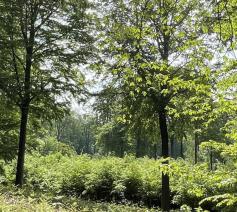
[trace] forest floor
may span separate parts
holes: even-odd
[[[137,206],[133,205],[121,205],[110,203],[106,203],[90,201],[61,196],[62,197],[57,197],[53,199],[49,198],[50,199],[39,197],[41,198],[27,197],[21,195],[15,194],[11,192],[6,192],[1,194],[0,195],[0,212],[64,212],[68,211],[72,212],[77,211],[83,211],[92,212],[96,211],[121,212],[147,212],[160,211],[156,209],[141,208]]]

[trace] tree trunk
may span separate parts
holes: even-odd
[[[210,169],[212,172],[213,168],[213,152],[211,147],[210,154]]]
[[[23,184],[24,164],[25,153],[26,137],[26,136],[28,117],[30,104],[31,98],[30,99],[31,81],[31,70],[32,62],[33,48],[33,44],[32,44],[25,50],[27,50],[26,61],[24,85],[24,92],[25,92],[24,96],[21,100],[21,108],[20,106],[21,112],[20,135],[19,136],[19,145],[18,154],[17,167],[15,185],[19,186],[20,188]],[[33,43],[32,39],[30,42]]]
[[[183,138],[181,138],[180,145],[180,154],[181,158],[184,158],[183,149]]]
[[[154,159],[156,160],[158,155],[157,150],[157,144],[154,144]]]
[[[175,158],[174,151],[174,135],[172,135],[170,139],[170,156],[173,158]]]
[[[16,176],[15,185],[21,187],[23,184],[24,163],[25,155],[26,134],[27,129],[27,125],[29,108],[29,103],[25,103],[21,108],[21,117],[20,130],[19,141],[18,156],[17,165]]]
[[[137,158],[142,157],[145,155],[145,147],[146,149],[145,144],[143,138],[141,136],[141,129],[138,129],[137,133],[136,134],[136,156]]]
[[[125,140],[121,139],[121,143],[120,146],[121,144],[120,149],[120,157],[123,158],[124,156],[124,148],[125,150],[124,145],[124,141]]]
[[[195,145],[194,149],[195,147],[195,165],[198,161],[198,136],[195,132],[195,140],[194,143],[195,141],[194,147]]]
[[[163,108],[159,110],[159,121],[161,137],[162,145],[162,156],[163,158],[167,158],[169,153],[168,140],[168,133],[166,119],[166,113],[165,108]],[[161,201],[161,205],[162,211],[169,211],[170,207],[170,198],[169,179],[169,175],[167,174],[162,173],[162,190]],[[166,163],[168,163],[167,161]]]
[[[85,148],[85,152],[88,154],[90,154],[90,146],[89,148],[90,144],[90,133],[87,126],[84,128],[85,132],[85,139],[86,137],[85,141],[86,139]]]
[[[31,22],[29,28],[22,21],[21,26],[21,28],[24,29],[26,28],[26,31],[22,30],[22,35],[24,39],[24,42],[26,54],[25,60],[24,77],[24,87],[23,92],[24,94],[22,98],[21,96],[21,107],[20,105],[21,113],[21,119],[20,128],[19,143],[18,156],[17,165],[16,176],[15,185],[21,187],[23,184],[24,165],[25,153],[26,138],[27,126],[28,118],[30,103],[32,99],[31,94],[31,70],[33,58],[33,50],[36,30],[35,29],[35,23],[37,15],[37,11],[35,7],[34,13],[30,14],[30,20]],[[28,39],[27,33],[29,33],[29,37]]]

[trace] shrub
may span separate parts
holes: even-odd
[[[183,160],[170,160],[168,165],[162,164],[163,160],[155,160],[146,158],[136,159],[128,155],[124,159],[113,157],[90,157],[86,155],[76,156],[66,156],[58,153],[45,156],[37,154],[31,155],[27,155],[25,169],[25,181],[27,186],[36,191],[52,192],[56,195],[60,193],[69,195],[78,196],[88,199],[107,201],[126,202],[138,203],[139,205],[160,206],[161,188],[161,172],[166,171],[170,176],[170,180],[172,200],[173,207],[177,208],[182,205],[187,205],[193,208],[203,207],[205,209],[217,209],[221,208],[224,212],[235,206],[235,201],[237,190],[237,173],[234,165],[230,166],[219,165],[216,171],[208,171],[208,165],[204,163],[193,165]],[[15,167],[14,163],[5,167],[6,176],[8,180],[12,180],[15,172],[13,168]]]

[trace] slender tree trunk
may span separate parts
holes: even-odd
[[[140,135],[139,131],[137,134],[136,132],[136,158],[140,157],[140,153],[141,139],[139,133]]]
[[[210,169],[212,172],[213,168],[213,154],[212,149],[211,147],[210,154]]]
[[[23,94],[21,98],[21,121],[20,125],[19,144],[18,155],[16,175],[15,185],[20,186],[20,188],[23,184],[24,164],[25,154],[26,138],[27,128],[28,117],[29,113],[30,103],[32,99],[31,92],[31,70],[33,58],[33,54],[36,30],[35,29],[35,24],[38,11],[37,4],[34,4],[34,10],[33,7],[33,3],[31,2],[32,9],[31,11],[27,10],[25,14],[27,20],[27,16],[31,17],[30,18],[30,23],[25,22],[21,22],[20,24],[22,35],[22,37],[24,41],[26,57],[25,56],[24,78],[24,83]],[[28,3],[26,3],[26,6],[28,6]],[[24,4],[21,5],[24,6]]]
[[[90,142],[90,133],[87,127],[85,127],[85,135],[86,139],[85,148],[86,153],[89,154],[90,152],[90,147],[89,149],[90,144],[89,146]]]
[[[156,160],[158,155],[157,150],[157,144],[154,144],[154,159]]]
[[[194,144],[195,148],[194,146],[195,150],[194,148],[195,152],[195,165],[198,161],[198,136],[195,132],[195,139]]]
[[[124,156],[124,141],[125,140],[121,139],[120,153],[120,157],[123,158]]]
[[[20,188],[23,184],[24,164],[25,154],[26,136],[28,117],[30,104],[31,98],[30,99],[31,81],[31,68],[32,64],[33,46],[33,42],[31,39],[31,45],[26,49],[27,53],[26,58],[26,64],[24,82],[24,96],[21,100],[21,108],[20,106],[21,112],[21,119],[20,128],[19,143],[18,156],[17,165],[16,176],[15,185],[19,186]],[[31,34],[31,38],[32,40],[32,36]]]
[[[137,158],[142,157],[145,155],[145,147],[146,149],[144,141],[141,135],[141,129],[139,129],[137,130],[136,139],[136,156]]]
[[[23,104],[21,108],[21,117],[20,130],[19,141],[18,156],[17,165],[16,176],[15,185],[21,187],[23,184],[24,163],[25,155],[26,134],[27,130],[27,126],[29,107],[29,103],[25,103],[27,104]]]
[[[170,139],[170,155],[173,159],[175,157],[174,152],[174,135],[172,135]]]
[[[183,149],[183,138],[181,138],[180,145],[180,154],[181,158],[184,158]]]
[[[162,156],[163,158],[167,158],[169,153],[168,138],[168,132],[166,120],[166,113],[165,108],[163,108],[159,110],[159,121],[161,137],[162,145]],[[162,211],[169,211],[170,207],[170,195],[169,182],[169,178],[168,174],[166,174],[162,173],[162,188],[161,205]]]
[[[56,137],[58,142],[62,141],[62,137],[63,127],[63,122],[61,121],[57,121],[55,125],[56,127],[55,126],[56,130]]]

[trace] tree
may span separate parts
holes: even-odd
[[[94,149],[95,141],[94,137],[95,131],[95,117],[91,115],[79,115],[71,112],[71,114],[66,116],[61,120],[56,120],[54,126],[56,137],[59,143],[60,142],[65,143],[71,146],[75,149],[78,154],[85,153],[90,154],[94,153]]]
[[[208,64],[212,57],[201,31],[202,15],[205,11],[204,6],[198,1],[166,1],[160,0],[128,1],[119,0],[108,6],[108,11],[105,11],[106,15],[104,24],[105,28],[104,33],[106,37],[103,41],[105,51],[112,55],[106,54],[109,59],[106,60],[110,66],[109,72],[113,74],[123,86],[126,92],[130,94],[133,104],[128,107],[135,107],[142,102],[139,98],[148,99],[151,107],[159,120],[160,133],[162,144],[162,156],[165,158],[169,157],[167,117],[168,108],[174,106],[177,110],[177,99],[182,98],[186,99],[192,97],[193,104],[204,97],[210,97],[210,71]],[[162,173],[162,198],[161,203],[163,211],[168,211],[170,206],[169,178],[168,174]],[[205,109],[199,112],[205,112]]]
[[[135,109],[130,107],[133,103],[128,92],[124,89],[124,85],[119,83],[117,79],[109,78],[105,86],[98,95],[93,106],[97,117],[97,131],[96,135],[99,148],[102,152],[107,153],[112,152],[118,156],[123,157],[125,151],[130,153],[134,153],[136,157],[141,157],[148,155],[156,158],[158,154],[157,151],[157,129],[159,128],[156,117],[153,114],[152,110],[149,109],[149,103],[140,98],[140,102]],[[159,129],[158,134],[159,136]]]
[[[89,36],[88,31],[89,19],[86,11],[91,5],[86,1],[60,1],[30,0],[25,1],[19,0],[1,0],[0,5],[0,26],[1,30],[0,41],[0,71],[1,75],[0,82],[0,90],[6,94],[9,99],[13,100],[20,110],[20,121],[19,144],[17,166],[16,179],[15,184],[21,186],[23,183],[23,173],[25,150],[27,126],[29,114],[50,119],[63,113],[69,103],[69,94],[78,95],[81,91],[83,83],[83,78],[76,65],[86,63],[87,56],[91,55],[92,50],[91,46],[93,39]]]
[[[237,66],[236,57],[236,41],[237,29],[236,0],[232,0],[228,1],[221,0],[219,1],[206,1],[206,5],[210,8],[209,12],[206,18],[205,31],[210,35],[215,38],[215,43],[219,44],[218,52],[219,54],[215,56],[217,61],[214,67],[215,70],[213,80],[215,82],[213,86],[213,96],[215,100],[213,110],[208,122],[209,122],[209,126],[204,133],[203,137],[207,140],[212,140],[229,144],[237,140],[237,134],[235,130],[237,125],[236,116],[236,92],[237,74],[236,70]]]
[[[99,152],[103,154],[108,154],[112,153],[119,157],[123,157],[127,146],[127,142],[128,138],[126,134],[127,134],[127,126],[121,119],[120,115],[122,114],[121,107],[121,96],[119,88],[115,89],[110,83],[106,87],[102,89],[100,93],[96,96],[95,101],[93,105],[93,108],[96,113],[96,128],[95,132],[96,142],[96,146]]]
[[[224,0],[221,0],[212,2],[207,1],[206,3],[209,8],[210,8],[208,17],[206,23],[207,24],[205,28],[210,32],[216,34],[220,41],[229,49],[233,49],[232,50],[236,48],[236,44],[237,22],[236,7],[237,1],[235,0],[226,1]]]

